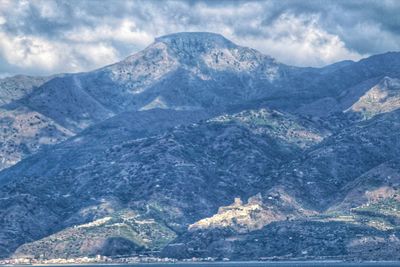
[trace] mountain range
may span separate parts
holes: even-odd
[[[390,52],[356,61],[344,61],[320,68],[287,66],[253,49],[237,45],[218,34],[193,32],[173,34],[156,38],[153,44],[120,62],[90,72],[54,75],[49,77],[13,76],[0,81],[0,258],[71,258],[101,255],[112,257],[147,255],[180,259],[205,258],[241,260],[298,259],[398,260],[400,256],[400,52]]]

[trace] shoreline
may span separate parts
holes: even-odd
[[[288,264],[300,264],[301,267],[304,264],[339,264],[340,267],[342,263],[343,264],[353,264],[356,266],[355,264],[399,264],[400,267],[400,260],[398,261],[391,260],[385,261],[359,261],[337,260],[268,260],[264,261],[188,261],[154,262],[142,262],[120,263],[105,262],[103,263],[99,262],[87,263],[44,263],[22,264],[0,264],[0,266],[82,266],[105,265],[109,266],[122,265],[129,265],[133,266],[138,265],[190,265],[202,265],[207,264],[220,265],[233,264],[231,265],[247,264],[250,266],[256,264],[263,264],[268,265],[272,264],[285,266]]]

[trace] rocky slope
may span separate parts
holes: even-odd
[[[129,208],[156,220],[161,220],[177,233],[184,231],[189,224],[213,214],[218,208],[231,202],[235,196],[245,198],[257,193],[257,182],[284,161],[292,158],[307,146],[320,141],[326,133],[319,131],[310,121],[293,121],[294,117],[263,109],[221,117],[185,126],[181,126],[161,134],[144,133],[148,137],[130,132],[130,139],[124,138],[125,131],[112,131],[110,136],[101,136],[104,128],[90,129],[55,147],[37,154],[2,172],[0,179],[4,196],[0,201],[7,210],[2,210],[3,217],[1,234],[4,247],[15,247],[29,239],[36,239],[61,230],[65,227],[89,222],[107,214],[102,212],[98,214],[94,211],[85,215],[81,213],[90,206],[100,205],[102,199],[117,199],[113,203]],[[288,125],[273,128],[269,125],[279,125],[280,120]],[[25,217],[32,210],[38,211],[29,215],[32,221],[26,221]],[[48,214],[43,222],[43,213]],[[22,204],[27,213],[21,211]],[[16,233],[24,234],[15,238]],[[125,120],[120,125],[125,126]]]
[[[0,80],[0,169],[0,256],[56,258],[101,255],[129,255],[146,254],[179,258],[210,257],[242,260],[261,259],[313,259],[324,258],[347,259],[396,259],[399,249],[399,163],[397,159],[400,154],[398,95],[400,54],[394,52],[375,56],[356,62],[346,61],[322,68],[298,68],[285,65],[253,49],[239,46],[219,35],[210,33],[180,33],[161,37],[144,50],[117,63],[91,72],[60,75],[46,78],[16,77]]]
[[[334,134],[305,151],[301,157],[281,166],[273,176],[276,183],[261,183],[264,187],[255,207],[252,197],[246,205],[241,203],[219,209],[218,213],[209,218],[200,220],[190,227],[189,231],[167,246],[164,250],[164,255],[183,258],[189,255],[200,257],[209,256],[221,259],[225,257],[233,259],[257,259],[270,258],[289,259],[293,258],[372,259],[395,259],[400,247],[400,203],[398,182],[400,165],[397,159],[400,152],[398,129],[399,110],[391,113],[379,115],[370,120],[358,123]],[[290,209],[281,206],[290,199]]]
[[[386,76],[394,78],[398,76],[399,53],[390,53],[373,57],[357,62],[347,61],[320,69],[291,67],[283,64],[253,49],[239,46],[217,34],[207,33],[180,33],[157,38],[154,43],[142,51],[119,62],[91,72],[40,77],[17,76],[0,80],[0,108],[8,110],[18,109],[28,113],[36,112],[51,124],[64,128],[72,135],[122,112],[147,110],[157,108],[173,110],[220,110],[232,105],[247,105],[249,109],[267,106],[276,109],[322,117],[348,109],[364,94],[370,89],[373,83]],[[37,149],[22,150],[10,143],[5,145],[10,148],[0,154],[1,162],[6,162],[0,168],[8,167],[41,148],[41,142],[18,135],[20,145]],[[27,129],[32,121],[28,121],[20,126]],[[58,137],[52,144],[65,139]],[[17,120],[13,115],[7,114],[13,120]],[[7,135],[6,139],[14,138]]]
[[[53,258],[61,257],[66,258],[70,258],[79,257],[83,255],[93,256],[100,255],[110,256],[117,255],[129,255],[146,250],[155,251],[159,250],[176,237],[175,233],[163,224],[152,219],[141,218],[140,215],[131,210],[121,210],[107,216],[85,224],[75,225],[43,239],[30,243],[24,244],[15,252],[15,256],[20,257],[25,257],[28,255],[32,257]]]
[[[0,79],[0,105],[4,105],[12,102],[32,93],[35,89],[39,87],[49,80],[55,78],[55,76],[45,77],[37,77],[18,75],[17,76]]]
[[[373,117],[378,114],[390,112],[400,108],[400,80],[391,78],[386,76],[379,83],[373,87],[368,91],[355,103],[346,111],[351,112],[360,113],[364,119],[368,119]]]
[[[218,110],[232,104],[242,104],[247,101],[259,99],[272,93],[285,78],[288,72],[296,69],[278,63],[273,59],[252,49],[238,46],[218,34],[206,33],[185,33],[160,37],[146,49],[115,64],[87,73],[69,74],[43,78],[19,76],[4,79],[0,81],[0,108],[7,110],[18,110],[18,114],[23,112],[26,117],[31,113],[36,113],[50,124],[55,125],[72,135],[80,132],[90,126],[101,122],[115,115],[129,111],[140,111],[158,108],[172,110]],[[26,156],[39,150],[43,146],[41,142],[17,134],[15,140],[7,141],[6,147],[0,155],[3,168],[10,166]],[[28,129],[35,120],[25,120],[19,122],[24,129]],[[4,115],[11,120],[19,120],[12,111]],[[5,140],[14,139],[15,133],[5,133]],[[28,147],[35,147],[35,149],[21,150],[15,144]],[[65,138],[56,138],[52,143],[62,142]],[[7,122],[1,122],[2,127],[8,127]],[[38,133],[38,139],[43,137]],[[49,138],[44,134],[43,139]]]

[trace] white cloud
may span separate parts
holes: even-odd
[[[15,74],[4,72],[5,73],[0,73],[0,79],[6,78],[12,76],[16,75]]]
[[[163,2],[147,0],[127,1],[94,0],[70,1],[35,0],[27,1],[0,0],[0,65],[0,69],[11,72],[8,67],[27,73],[44,74],[88,70],[117,61],[149,45],[154,37],[180,31],[207,31],[219,33],[239,44],[255,48],[276,58],[284,63],[302,66],[319,66],[345,59],[356,60],[370,54],[399,49],[400,38],[396,27],[397,16],[400,6],[396,1],[383,1],[382,5],[374,1],[366,0],[363,9],[354,8],[355,4],[338,1],[287,1],[283,0],[278,3],[271,1],[241,1],[215,2],[171,1]]]
[[[71,72],[84,71],[112,63],[119,59],[119,55],[113,47],[103,43],[89,43],[72,45],[61,42],[50,41],[46,39],[34,36],[11,36],[0,32],[0,55],[10,64],[20,68],[25,69],[30,72],[35,72],[41,70],[47,73],[60,72]]]
[[[103,24],[97,25],[95,29],[88,27],[81,27],[70,31],[65,33],[65,39],[76,42],[87,42],[110,41],[117,41],[127,43],[133,43],[142,46],[148,45],[149,43],[153,41],[154,37],[147,33],[138,29],[137,28],[134,21],[128,19],[124,19],[113,25]]]
[[[58,3],[54,1],[42,1],[38,2],[33,2],[37,8],[41,17],[43,18],[50,19],[61,19],[64,15],[63,10],[58,7]]]
[[[113,47],[108,44],[104,43],[87,43],[83,44],[79,44],[71,51],[73,54],[75,59],[79,58],[83,58],[86,63],[86,66],[81,66],[79,60],[77,66],[73,66],[76,71],[81,71],[95,68],[100,67],[116,62],[120,57],[117,50]]]
[[[301,66],[321,66],[347,59],[357,60],[365,56],[350,50],[346,47],[343,41],[338,36],[327,32],[318,25],[318,15],[306,16],[297,16],[287,13],[285,13],[280,16],[270,25],[264,29],[263,34],[266,37],[252,37],[243,39],[242,43],[252,46],[267,54],[274,56],[279,60],[285,63]]]
[[[2,40],[0,43],[0,50],[1,54],[8,62],[8,63],[22,67],[27,67],[29,68],[34,66],[48,70],[50,70],[56,66],[57,62],[57,58],[55,53],[56,47],[52,44],[42,39],[37,37],[17,36],[11,36],[4,33],[0,33],[0,39]]]

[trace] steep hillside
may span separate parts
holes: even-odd
[[[0,101],[3,109],[10,110],[18,109],[20,113],[29,118],[29,113],[37,113],[49,123],[63,128],[72,135],[118,114],[129,111],[139,111],[157,108],[172,110],[194,110],[207,109],[212,115],[214,109],[219,110],[228,105],[259,99],[271,93],[278,84],[285,80],[286,70],[290,68],[278,63],[271,58],[251,49],[238,46],[219,35],[210,33],[182,33],[157,38],[154,43],[142,51],[114,64],[91,72],[61,75],[43,78],[20,76],[1,80]],[[17,143],[27,147],[35,147],[35,149],[22,150],[14,146],[8,146],[7,153],[1,153],[2,168],[7,167],[39,149],[43,143],[25,137],[21,134],[13,133],[11,137],[7,136],[8,143]],[[32,121],[20,121],[20,128],[27,129]],[[5,115],[12,120],[18,120],[12,112]],[[59,138],[51,143],[56,143],[65,139]],[[6,123],[2,123],[2,127],[8,127]],[[38,135],[38,139],[48,137]]]
[[[242,260],[263,259],[396,259],[400,250],[399,217],[399,196],[400,114],[399,105],[400,53],[394,52],[370,57],[357,62],[345,61],[321,68],[300,68],[285,65],[253,49],[239,46],[220,35],[211,33],[179,33],[160,37],[142,51],[114,64],[90,72],[60,75],[44,78],[20,76],[0,80],[0,257],[38,257],[47,258],[92,256],[98,254],[114,256],[145,254],[180,258],[211,257]]]
[[[58,143],[65,140],[74,134],[74,133],[63,127],[55,123],[47,117],[23,107],[17,107],[10,109],[0,109],[0,170],[13,165],[28,155],[33,154],[38,151],[41,147]]]
[[[294,158],[304,147],[320,141],[324,137],[325,133],[312,126],[311,122],[294,120],[293,116],[285,117],[284,114],[265,110],[259,110],[222,117],[192,125],[178,127],[165,133],[144,138],[131,132],[130,139],[118,138],[118,131],[123,137],[127,132],[122,128],[110,132],[111,136],[101,136],[103,127],[99,127],[98,131],[91,129],[51,149],[35,155],[0,173],[0,182],[4,196],[0,201],[3,222],[0,232],[3,248],[15,248],[29,240],[41,238],[69,226],[86,223],[102,216],[107,216],[107,212],[95,212],[83,213],[89,206],[99,206],[102,200],[116,199],[114,203],[162,221],[178,233],[184,231],[189,224],[211,215],[221,206],[228,204],[237,196],[245,199],[258,192],[257,184],[281,163]],[[286,122],[286,126],[276,127],[278,121]],[[112,209],[118,209],[116,204],[112,204]],[[107,140],[120,140],[115,143]]]
[[[79,257],[83,255],[93,256],[100,255],[110,256],[117,255],[130,255],[147,250],[156,251],[165,246],[169,241],[173,240],[176,236],[174,232],[163,224],[151,219],[142,218],[139,214],[131,210],[121,210],[106,217],[84,224],[76,225],[65,229],[58,233],[32,243],[28,243],[22,246],[15,252],[15,256],[20,257],[25,257],[28,255],[33,257],[52,258],[62,257],[64,258]]]
[[[310,148],[297,159],[282,165],[272,176],[275,183],[270,182],[271,177],[259,188],[261,193],[256,198],[256,202],[252,196],[246,204],[238,202],[233,205],[221,208],[216,214],[192,224],[188,231],[176,239],[163,250],[163,256],[182,258],[211,256],[221,259],[225,257],[232,259],[334,259],[397,260],[400,249],[400,230],[399,165],[398,156],[400,152],[399,125],[399,110],[376,116],[372,119],[361,122],[342,130]]]
[[[17,76],[0,79],[0,105],[4,105],[12,102],[32,93],[35,89],[39,87],[46,82],[55,76],[43,77],[37,77],[18,75]]]
[[[114,64],[91,72],[41,77],[18,76],[1,80],[0,85],[0,98],[1,108],[25,110],[42,114],[50,124],[58,125],[75,134],[89,127],[121,113],[129,111],[139,111],[157,108],[172,110],[206,110],[215,115],[214,109],[220,110],[233,105],[247,105],[247,109],[266,107],[308,115],[315,117],[326,117],[349,108],[377,82],[385,76],[397,79],[400,57],[398,53],[383,54],[356,62],[346,61],[322,68],[302,68],[287,66],[253,49],[239,46],[220,35],[211,33],[177,33],[158,38],[144,50]],[[39,150],[30,149],[28,154],[16,148],[8,154],[1,154],[1,161],[8,162],[2,169]],[[41,144],[18,134],[15,141],[25,146],[41,148]],[[28,128],[30,123],[25,123],[21,128]],[[397,100],[393,99],[387,103],[393,107],[390,103]],[[61,138],[52,143],[65,140]]]
[[[400,79],[393,79],[389,77],[384,77],[378,84],[373,87],[368,91],[356,102],[346,111],[350,112],[360,113],[364,119],[368,119],[373,117],[378,114],[390,112],[400,108]]]
[[[399,120],[400,110],[393,112],[379,115],[370,120],[364,121],[348,127],[329,137],[305,153],[298,159],[288,164],[283,166],[281,171],[277,172],[277,176],[281,178],[281,182],[293,195],[305,200],[307,204],[314,208],[323,210],[327,208],[340,198],[343,193],[342,188],[364,173],[385,162],[398,157],[400,150]]]
[[[247,234],[239,234],[231,229],[219,228],[208,230],[198,230],[189,232],[179,237],[171,244],[164,249],[162,256],[174,257],[180,259],[187,259],[193,257],[213,257],[219,260],[295,260],[345,260],[356,261],[361,259],[373,261],[380,260],[399,260],[400,244],[399,231],[383,231],[363,225],[350,223],[345,221],[327,221],[298,219],[300,220],[279,221],[269,224],[262,229],[253,231]]]

